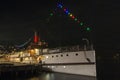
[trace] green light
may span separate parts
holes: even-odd
[[[75,18],[75,21],[77,21],[77,18]]]
[[[80,25],[83,26],[83,22],[81,22]]]
[[[91,30],[90,27],[87,27],[86,30],[89,31]]]
[[[53,16],[53,13],[50,13],[50,16]]]
[[[70,15],[70,13],[67,14]]]

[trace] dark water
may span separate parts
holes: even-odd
[[[38,75],[36,75],[32,76],[34,75],[30,76],[25,76],[19,77],[21,76],[15,77],[14,76],[9,78],[10,77],[6,77],[8,76],[2,78],[1,76],[0,80],[95,80],[95,78],[91,77],[82,76],[78,75],[64,74],[60,73],[42,73]],[[28,73],[28,75],[29,75],[29,74]]]

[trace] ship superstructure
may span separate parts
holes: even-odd
[[[72,46],[74,47],[65,48],[65,47],[62,49],[63,48],[51,50],[45,50],[49,52],[43,52],[45,53],[41,56],[45,56],[44,57],[42,61],[43,67],[48,68],[48,70],[50,70],[56,72],[60,72],[64,73],[75,74],[87,76],[96,77],[96,65],[95,54],[95,50],[91,49],[88,49],[84,48],[86,49],[81,48],[78,46]]]

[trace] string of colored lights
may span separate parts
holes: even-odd
[[[60,3],[58,3],[57,6],[58,8],[62,9],[65,13],[67,15],[79,24],[80,26],[84,26],[85,24],[84,25],[82,21],[81,21],[76,17],[66,8]],[[91,31],[91,28],[90,27],[86,27],[85,31],[86,30],[87,31]],[[50,16],[53,16],[55,12],[52,12],[51,14],[50,12]]]

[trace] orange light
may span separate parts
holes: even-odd
[[[32,53],[35,53],[35,51],[33,50],[29,51]]]

